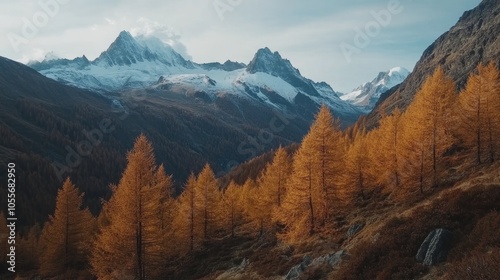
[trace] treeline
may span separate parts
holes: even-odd
[[[259,236],[266,233],[273,234],[285,242],[294,243],[315,234],[320,234],[338,228],[338,222],[349,210],[364,204],[377,192],[392,201],[403,201],[411,197],[423,196],[446,183],[468,168],[497,161],[500,156],[500,84],[499,71],[495,65],[480,66],[470,77],[466,87],[458,94],[452,80],[439,68],[426,81],[409,108],[404,113],[397,109],[390,115],[383,116],[378,127],[370,131],[365,130],[362,123],[343,132],[326,106],[322,106],[308,133],[294,154],[288,154],[284,148],[279,148],[271,161],[255,179],[248,179],[241,185],[232,181],[223,189],[208,163],[200,173],[190,175],[180,196],[174,198],[172,180],[161,164],[157,166],[152,145],[144,135],[137,138],[133,148],[127,155],[127,165],[118,184],[112,187],[112,197],[105,201],[98,217],[93,217],[82,205],[83,196],[68,178],[58,193],[55,211],[43,227],[35,226],[27,235],[18,237],[19,260],[25,262],[21,266],[35,270],[44,277],[72,278],[96,276],[101,279],[164,279],[178,264],[177,259],[202,249],[207,241],[243,235]]]

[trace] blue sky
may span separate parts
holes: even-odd
[[[465,11],[477,6],[481,0],[343,0],[318,0],[314,1],[290,0],[135,0],[42,0],[36,1],[21,0],[0,2],[0,33],[1,37],[0,55],[23,62],[33,59],[41,59],[52,50],[58,57],[73,58],[84,54],[90,59],[95,58],[111,44],[121,30],[128,30],[134,34],[149,33],[157,35],[170,44],[184,56],[196,62],[224,61],[228,59],[248,63],[258,49],[266,46],[290,60],[303,75],[316,81],[327,81],[335,90],[347,92],[362,83],[373,79],[379,71],[387,70],[395,66],[402,66],[411,70],[423,52],[437,37],[451,28]]]

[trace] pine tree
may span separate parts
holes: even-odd
[[[209,240],[215,231],[216,225],[220,216],[217,210],[217,206],[220,199],[220,193],[217,180],[216,181],[215,175],[209,164],[206,164],[198,176],[196,183],[196,189],[195,193],[197,194],[195,204],[196,210],[199,214],[203,229],[203,240]]]
[[[120,181],[107,206],[108,216],[110,224],[101,230],[94,247],[91,263],[95,273],[100,278],[118,279],[126,277],[133,277],[137,279],[145,279],[158,277],[162,270],[163,260],[161,249],[162,245],[162,234],[161,204],[163,188],[166,182],[157,179],[163,175],[158,175],[158,169],[155,164],[155,160],[152,145],[145,136],[141,135],[137,139],[132,150],[127,156],[128,163]]]
[[[472,150],[476,164],[480,164],[486,161],[493,162],[498,150],[498,141],[500,121],[498,113],[500,109],[500,94],[499,89],[500,85],[499,72],[495,65],[491,63],[487,66],[480,64],[477,69],[477,73],[473,73],[469,77],[466,88],[461,92],[459,97],[457,114],[458,118],[458,132],[459,136],[464,143],[466,147]]]
[[[313,234],[318,225],[319,214],[322,203],[321,203],[324,194],[320,184],[320,178],[315,173],[317,170],[317,161],[320,153],[316,150],[312,149],[312,141],[310,136],[306,135],[299,149],[295,154],[293,158],[293,172],[289,182],[286,195],[281,208],[277,214],[276,218],[281,224],[285,225],[286,232],[283,236],[288,240],[293,241],[305,236]]]
[[[259,215],[260,224],[260,231],[261,235],[265,230],[271,230],[274,224],[274,214],[281,206],[286,194],[286,188],[291,172],[291,160],[285,149],[279,147],[275,154],[272,162],[267,164],[261,175],[259,176],[257,184],[258,186],[258,190],[254,191],[252,204]]]
[[[40,263],[40,273],[44,276],[59,276],[63,275],[71,270],[80,270],[84,269],[86,264],[95,221],[88,209],[82,209],[82,204],[83,196],[68,178],[58,192],[54,215],[49,217],[49,221],[45,224],[41,240],[44,244],[44,249],[41,256]]]
[[[175,234],[175,240],[177,240],[180,246],[179,251],[180,254],[184,254],[188,252],[191,252],[200,246],[203,241],[203,230],[199,221],[199,216],[196,207],[196,203],[198,194],[196,193],[197,187],[196,176],[192,173],[189,177],[182,193],[178,199],[177,214],[174,220],[173,227]]]
[[[263,199],[262,190],[258,185],[256,181],[250,178],[245,181],[241,191],[244,193],[243,201],[244,209],[244,213],[246,217],[250,228],[248,232],[252,234],[258,234],[258,237],[262,235],[266,229],[270,228],[272,222],[268,219],[269,215],[266,211],[267,204],[265,199]]]
[[[393,111],[392,115],[382,118],[378,130],[378,134],[379,140],[377,148],[372,150],[377,154],[375,158],[379,159],[374,163],[378,164],[378,183],[388,189],[391,193],[397,190],[400,186],[401,176],[400,171],[401,167],[400,160],[400,152],[399,133],[401,128],[400,124],[401,118],[401,111],[397,109]]]
[[[281,207],[282,201],[286,192],[286,185],[291,173],[291,161],[285,149],[281,147],[279,147],[275,154],[272,162],[268,164],[264,170],[262,175],[259,180],[258,184],[262,190],[262,196],[268,204],[268,212],[271,213],[274,208]]]
[[[342,172],[342,183],[343,197],[350,202],[355,202],[360,199],[364,200],[365,191],[368,185],[368,176],[366,170],[370,167],[368,155],[368,148],[366,138],[363,131],[359,131],[353,136],[353,140],[350,145],[346,154],[344,172]]]
[[[154,185],[157,186],[160,197],[160,204],[158,216],[160,222],[159,227],[159,231],[162,241],[162,247],[160,251],[165,260],[170,256],[174,254],[176,244],[171,244],[174,237],[173,221],[174,221],[177,209],[176,208],[177,204],[173,196],[173,183],[172,176],[167,176],[163,165],[160,165],[155,174]]]
[[[340,178],[343,167],[345,154],[345,139],[340,131],[338,120],[334,120],[328,108],[323,104],[309,132],[304,138],[299,149],[293,157],[292,172],[287,189],[287,193],[283,202],[282,207],[276,215],[276,219],[285,226],[286,233],[282,236],[290,240],[295,240],[301,236],[313,234],[316,230],[325,226],[330,214],[335,213],[332,205],[337,205],[337,214],[342,204],[340,197]]]
[[[424,191],[426,185],[429,185],[429,176],[432,180],[432,159],[428,152],[430,145],[430,139],[426,133],[425,126],[421,126],[419,122],[415,121],[419,113],[419,108],[410,106],[405,113],[402,118],[399,135],[401,158],[401,165],[405,167],[403,173],[402,171],[401,176],[405,181],[404,185],[409,186],[417,185],[421,195]],[[407,190],[402,195],[403,198]]]
[[[39,224],[35,224],[35,225],[31,227],[27,235],[23,236],[17,236],[16,241],[17,249],[16,247],[17,257],[19,266],[23,268],[23,270],[27,271],[37,269],[39,266],[39,260],[41,251],[39,249],[39,240],[42,230]]]
[[[453,139],[449,128],[451,120],[450,115],[452,106],[456,97],[455,90],[455,84],[450,78],[446,76],[442,68],[438,67],[434,73],[424,83],[421,90],[416,95],[408,110],[412,107],[412,122],[416,123],[419,128],[422,129],[422,133],[429,139],[422,144],[428,144],[423,147],[424,156],[430,155],[431,164],[431,168],[432,187],[437,186],[440,182],[439,176],[442,170],[443,160],[444,153],[453,145]]]
[[[339,190],[339,179],[345,155],[343,137],[340,128],[340,123],[338,119],[334,119],[330,111],[327,106],[323,104],[320,109],[315,121],[310,128],[309,135],[311,143],[311,148],[317,152],[317,156],[315,166],[317,169],[318,182],[322,193],[318,199],[321,206],[318,213],[319,223],[324,225],[332,211],[331,204],[336,203],[340,207]]]
[[[237,185],[234,181],[231,181],[226,189],[223,194],[222,202],[223,204],[223,209],[226,209],[225,216],[225,221],[226,227],[228,227],[231,234],[231,237],[235,237],[235,231],[237,226],[241,224],[243,220],[244,206],[240,203],[242,194],[242,187]]]

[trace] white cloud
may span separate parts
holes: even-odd
[[[192,60],[192,57],[188,54],[186,46],[180,41],[181,36],[168,26],[142,17],[137,20],[137,23],[139,26],[132,28],[130,31],[133,36],[139,36],[141,35],[147,37],[157,37],[165,43],[169,45],[177,52],[183,56],[186,60]]]
[[[25,53],[20,60],[20,62],[25,63],[27,63],[31,61],[41,61],[44,59],[48,52],[42,49],[34,48],[29,52]]]

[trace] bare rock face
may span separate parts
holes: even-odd
[[[342,249],[340,251],[330,254],[318,257],[314,259],[307,255],[303,257],[302,262],[295,266],[291,268],[285,277],[285,280],[295,280],[299,279],[304,273],[307,270],[311,267],[323,266],[327,266],[331,268],[334,268],[338,266],[346,256],[346,254]]]
[[[352,237],[362,230],[364,226],[364,224],[353,224],[348,230],[346,236],[347,238],[351,238]]]
[[[398,88],[381,97],[377,106],[368,117],[368,125],[371,126],[377,123],[381,110],[392,111],[396,106],[405,110],[413,99],[413,97],[421,87],[426,78],[433,73],[440,64],[447,74],[456,82],[459,89],[465,86],[469,74],[475,70],[479,63],[493,62],[500,66],[500,20],[500,0],[483,0],[477,7],[464,13],[455,26],[441,36],[431,45],[426,49],[410,75]]]
[[[450,231],[443,229],[435,229],[428,235],[422,244],[417,253],[416,257],[417,261],[421,262],[425,265],[431,266],[443,261],[446,260],[447,255],[452,243],[453,235]]]

